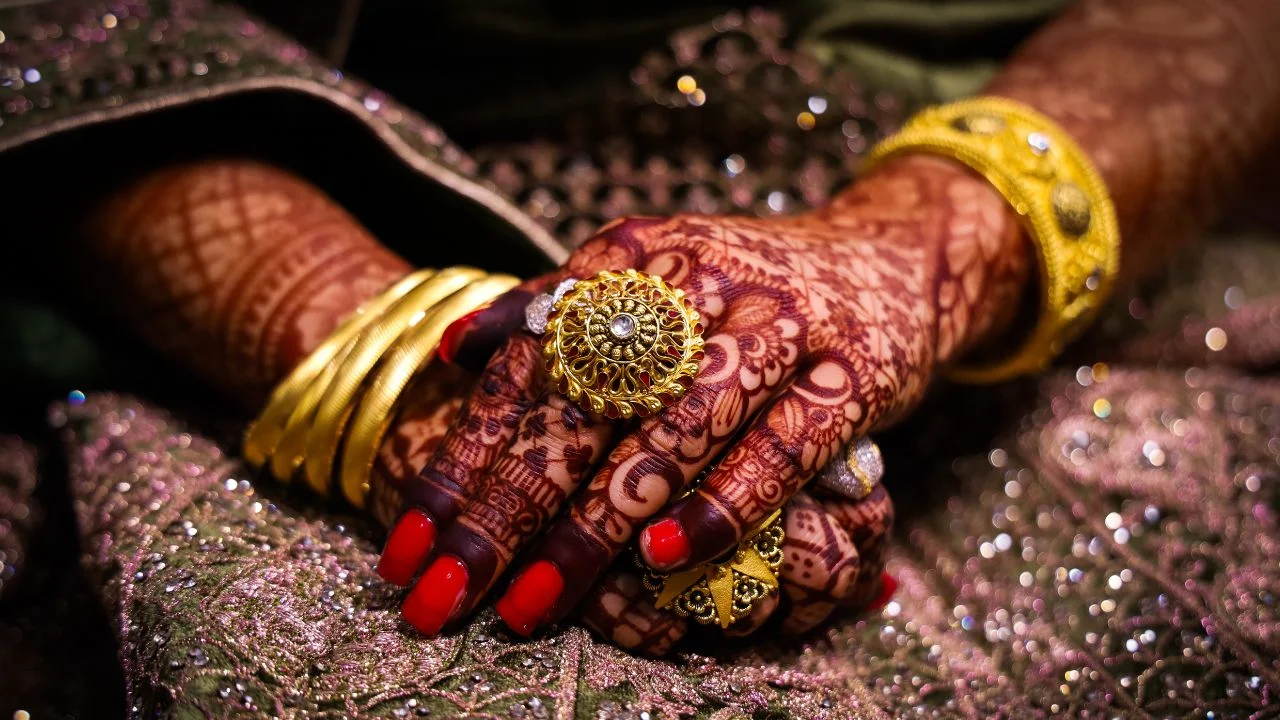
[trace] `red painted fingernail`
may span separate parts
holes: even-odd
[[[435,636],[457,609],[464,597],[468,579],[468,570],[459,558],[445,555],[438,558],[430,565],[406,600],[402,608],[402,617],[424,635]]]
[[[396,524],[389,536],[376,568],[379,575],[388,582],[401,587],[408,585],[431,551],[436,535],[436,529],[431,518],[421,510],[411,509],[403,514]]]
[[[684,530],[676,520],[668,518],[648,526],[642,533],[641,540],[646,555],[656,569],[665,569],[676,565],[688,559],[690,552],[689,540]]]
[[[447,326],[441,337],[438,347],[437,353],[440,359],[447,363],[452,363],[459,344],[465,331],[475,319],[485,308],[479,308],[459,318]]]
[[[891,599],[898,587],[898,581],[886,572],[881,574],[880,583],[880,591],[867,607],[867,612],[875,612],[881,610]]]
[[[515,581],[496,605],[496,610],[505,623],[516,633],[528,637],[543,620],[559,598],[564,587],[563,577],[555,565],[545,560],[538,560],[530,565]]]

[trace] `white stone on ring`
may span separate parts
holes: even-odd
[[[545,331],[550,313],[556,302],[579,281],[575,278],[570,278],[559,283],[552,293],[545,293],[537,295],[525,308],[525,324],[527,329],[535,335],[542,335]]]
[[[882,479],[884,472],[884,464],[882,455],[878,446],[868,438],[862,437],[847,446],[841,454],[830,461],[814,478],[817,485],[854,500],[861,500],[868,496]]]

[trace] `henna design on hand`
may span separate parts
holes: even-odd
[[[850,597],[861,571],[861,558],[853,542],[838,520],[804,492],[798,492],[787,507],[782,590],[787,594],[790,606],[788,616],[781,627],[788,633],[801,633],[818,625]]]
[[[853,501],[840,497],[829,497],[815,490],[814,494],[824,509],[841,527],[846,529],[860,557],[862,567],[856,582],[844,604],[853,607],[862,607],[870,603],[879,591],[879,579],[885,567],[888,539],[893,527],[895,514],[893,504],[886,489],[882,485],[876,487],[871,494],[859,501]]]
[[[555,393],[546,396],[526,413],[512,442],[497,456],[484,480],[456,521],[439,537],[438,552],[460,558],[469,569],[468,595],[453,612],[465,613],[483,596],[506,568],[522,542],[541,529],[560,507],[598,460],[614,432],[614,424],[586,413],[562,395]]]
[[[1027,272],[1023,240],[1000,197],[959,166],[911,159],[885,167],[825,213],[785,221],[693,216],[616,221],[573,255],[564,273],[584,278],[601,269],[638,268],[684,289],[707,323],[706,359],[690,392],[672,407],[631,427],[575,500],[568,516],[553,523],[531,560],[553,579],[556,597],[543,597],[546,583],[517,580],[512,588],[539,588],[538,593],[510,592],[504,602],[520,626],[557,620],[579,602],[635,531],[712,460],[737,440],[698,492],[662,514],[674,528],[671,562],[655,562],[652,543],[641,546],[650,562],[670,568],[708,560],[731,548],[746,529],[779,506],[856,434],[891,421],[918,402],[938,362],[945,362],[999,325],[990,307],[1018,291]],[[518,547],[557,510],[567,491],[586,478],[590,465],[582,462],[572,478],[522,474],[530,464],[488,465],[489,477],[541,482],[545,488],[521,487],[522,498],[542,503],[536,508],[511,506],[526,522],[498,521],[495,502],[479,501],[477,513],[501,533],[472,520],[451,555],[468,554],[469,590],[454,609],[471,607]],[[605,448],[603,433],[593,438],[592,452]],[[522,410],[509,404],[502,413]]]
[[[402,407],[384,439],[371,474],[369,508],[373,516],[384,526],[390,526],[402,509],[404,494],[409,483],[417,477],[436,450],[459,414],[464,398],[458,389],[471,386],[472,377],[457,367],[434,362],[406,392]]]
[[[674,613],[657,609],[642,584],[639,574],[629,570],[614,570],[605,575],[583,603],[582,621],[596,633],[621,647],[634,652],[655,656],[665,655],[688,630],[688,622]]]

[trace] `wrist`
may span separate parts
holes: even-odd
[[[948,364],[985,344],[997,344],[1015,323],[1032,283],[1035,252],[1021,219],[1006,199],[987,180],[962,163],[942,156],[920,153],[893,158],[861,178],[826,211],[828,222],[845,225],[851,216],[866,220],[868,210],[884,215],[883,221],[907,222],[910,237],[894,240],[919,243],[922,248],[924,283],[936,319],[935,357],[938,364]]]

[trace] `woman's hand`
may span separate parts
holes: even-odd
[[[563,617],[582,600],[638,529],[643,560],[657,570],[677,570],[714,559],[736,546],[743,533],[782,505],[847,442],[894,420],[919,400],[936,368],[1003,324],[1021,289],[1028,261],[1019,228],[1003,201],[984,181],[945,161],[915,157],[887,166],[846,193],[823,213],[787,220],[692,216],[622,220],[603,229],[573,256],[560,276],[586,278],[602,270],[636,268],[684,290],[705,320],[706,356],[691,390],[671,407],[632,426],[591,416],[557,393],[546,393],[539,338],[520,331],[495,355],[458,419],[418,481],[405,489],[409,507],[389,539],[381,571],[391,581],[406,584],[431,553],[435,556],[404,605],[406,619],[429,634],[470,611],[533,535],[550,525],[499,605],[499,613],[520,633]],[[668,506],[670,500],[717,457],[719,461],[696,492]],[[573,494],[568,513],[556,517]]]

